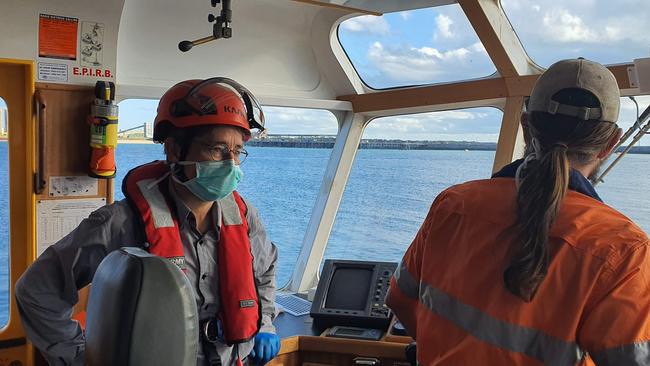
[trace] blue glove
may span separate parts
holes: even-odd
[[[261,365],[265,364],[275,357],[278,353],[280,349],[280,338],[276,334],[268,333],[258,333],[255,337],[255,343],[252,351],[249,356],[256,362]]]

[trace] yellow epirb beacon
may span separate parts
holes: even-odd
[[[95,100],[91,105],[89,118],[90,130],[90,153],[89,176],[97,178],[112,178],[116,175],[115,156],[115,150],[117,145],[118,125],[118,106],[114,103],[115,93],[115,86],[113,82],[98,81],[95,86]]]

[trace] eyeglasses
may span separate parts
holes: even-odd
[[[230,149],[226,144],[210,144],[200,141],[194,141],[202,145],[204,150],[208,151],[212,159],[216,161],[227,159],[231,153],[235,161],[241,164],[247,159],[248,153],[245,149],[241,148]]]

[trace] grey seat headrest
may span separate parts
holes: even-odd
[[[193,288],[187,278],[178,267],[166,259],[152,255],[139,248],[122,248],[112,252],[102,261],[95,274],[87,308],[86,331],[86,364],[93,366],[144,366],[148,365],[169,366],[196,365],[198,346],[198,318]]]

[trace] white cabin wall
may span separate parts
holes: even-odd
[[[103,57],[102,70],[110,70],[113,76],[115,72],[117,53],[117,37],[124,0],[99,1],[95,0],[1,0],[0,5],[0,27],[2,34],[0,38],[0,57],[7,58],[30,60],[55,64],[63,64],[67,66],[68,78],[67,84],[94,84],[97,79],[112,80],[114,78],[99,78],[92,76],[74,76],[72,67],[80,67],[80,44],[79,39],[82,25],[84,21],[103,23],[105,27],[105,31],[103,43]],[[38,58],[38,48],[39,14],[55,15],[75,18],[79,19],[77,35],[77,60],[65,60],[50,58]]]
[[[340,95],[359,94],[364,92],[364,85],[356,71],[344,51],[338,39],[338,26],[342,21],[351,17],[352,15],[346,12],[329,8],[323,8],[317,15],[314,20],[311,32],[312,44],[318,64],[324,77],[333,90],[334,95]]]
[[[322,77],[317,56],[312,47],[312,25],[315,15],[322,8],[289,1],[267,0],[233,0],[233,38],[222,39],[198,46],[185,53],[180,52],[177,46],[180,41],[198,39],[211,34],[212,26],[207,20],[207,13],[218,14],[222,5],[212,8],[207,0],[195,0],[180,2],[173,0],[127,0],[124,9],[118,43],[118,84],[131,96],[139,94],[154,97],[176,82],[191,78],[205,78],[215,76],[227,76],[239,81],[258,96],[297,98],[334,99],[336,94],[328,82]],[[252,58],[251,51],[261,50]]]

